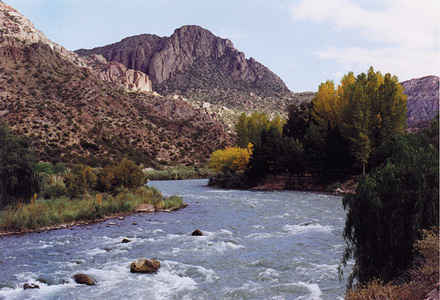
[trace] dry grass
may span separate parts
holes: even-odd
[[[416,242],[414,248],[419,254],[422,262],[410,269],[408,273],[410,279],[407,283],[396,285],[391,283],[383,284],[378,281],[373,281],[366,285],[353,290],[348,290],[345,299],[348,300],[422,300],[434,289],[438,286],[440,281],[439,276],[439,236],[438,229],[428,231],[424,231],[422,239]]]

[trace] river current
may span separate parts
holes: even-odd
[[[231,299],[301,299],[306,300],[329,299],[342,299],[345,291],[345,281],[339,281],[337,268],[344,248],[342,234],[345,216],[340,197],[303,192],[258,192],[214,189],[206,186],[206,180],[149,182],[165,195],[180,195],[189,206],[185,209],[170,213],[139,214],[98,224],[19,236],[0,238],[0,299]],[[159,259],[162,266],[157,274],[130,274],[129,267],[131,262],[142,257]],[[96,286],[77,285],[70,277],[77,273],[85,273],[95,278],[98,282]],[[37,283],[41,289],[23,290],[23,283]],[[193,237],[190,232],[199,228],[205,236]],[[131,243],[120,243],[123,238],[131,239]]]

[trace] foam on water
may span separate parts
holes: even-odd
[[[258,280],[263,281],[275,282],[279,282],[279,279],[280,273],[274,269],[268,268],[266,270],[259,273],[257,277]]]
[[[328,279],[338,280],[338,265],[336,264],[331,265],[325,264],[316,264],[312,263],[305,266],[299,266],[295,269],[295,273],[296,272],[303,275],[314,278],[315,281],[319,281],[323,280]]]
[[[311,294],[304,296],[300,296],[302,297],[297,298],[297,300],[321,300],[322,292],[320,289],[318,284],[312,283],[298,282],[297,285],[300,286],[304,287],[311,292],[309,293]]]
[[[283,226],[283,231],[293,235],[300,234],[313,231],[314,232],[323,232],[330,233],[332,229],[332,226],[317,224],[303,225],[291,225],[287,224]]]

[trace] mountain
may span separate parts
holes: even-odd
[[[102,55],[109,61],[115,61],[121,63],[129,68],[143,72],[151,78],[154,90],[164,95],[171,95],[176,94],[184,96],[194,102],[205,102],[241,112],[255,110],[285,114],[288,105],[305,99],[310,100],[310,94],[295,94],[291,92],[280,78],[266,67],[252,58],[247,59],[244,53],[235,49],[231,41],[216,36],[209,31],[201,27],[192,24],[176,29],[170,37],[160,37],[156,35],[144,34],[126,38],[117,43],[88,50],[82,49],[74,51],[81,56]]]
[[[440,89],[439,84],[440,78],[437,76],[427,76],[425,77],[408,80],[401,83],[404,88],[404,92],[408,97],[407,101],[408,115],[408,127],[413,128],[424,127],[426,123],[438,115],[439,111],[439,98],[440,100],[439,91]]]
[[[109,62],[99,56],[85,59],[52,42],[33,26],[31,22],[10,6],[0,1],[0,120],[9,125],[14,132],[31,137],[41,159],[50,161],[83,162],[97,164],[126,156],[139,162],[154,166],[160,163],[181,163],[190,164],[203,162],[213,150],[224,147],[231,144],[231,136],[225,132],[225,126],[203,108],[197,108],[180,97],[164,96],[151,92],[151,82],[146,74],[128,68],[115,62]]]

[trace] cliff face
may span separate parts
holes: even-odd
[[[125,157],[150,165],[164,162],[191,164],[205,161],[211,152],[231,144],[231,137],[225,131],[225,126],[203,108],[196,108],[183,99],[172,97],[165,97],[146,91],[151,90],[151,82],[146,75],[141,72],[132,70],[116,62],[109,62],[99,57],[85,59],[51,42],[26,19],[10,7],[0,2],[1,41],[0,46],[0,119],[9,125],[14,132],[30,137],[41,159],[51,161],[101,163]],[[142,93],[132,93],[132,89],[144,91]]]
[[[288,89],[281,79],[264,66],[253,59],[246,59],[244,53],[235,49],[231,41],[216,36],[202,27],[194,26],[184,26],[178,29],[169,37],[161,37],[146,34],[127,38],[118,43],[89,50],[82,49],[75,52],[81,55],[100,54],[110,61],[117,61],[130,68],[144,72],[152,79],[154,89],[165,94],[183,91],[193,88],[227,88],[252,91],[257,94],[272,95],[289,93]]]
[[[19,46],[19,47],[27,45],[28,46],[37,43],[42,43],[47,45],[65,59],[80,66],[86,66],[86,63],[76,54],[66,49],[62,46],[49,40],[42,32],[36,29],[32,23],[15,9],[1,1],[0,2],[0,45]]]
[[[152,82],[146,74],[142,72],[129,69],[122,64],[115,61],[109,62],[101,55],[91,55],[84,58],[88,64],[101,80],[113,83],[116,85],[120,85],[128,91],[141,92],[152,92]]]
[[[440,91],[439,82],[439,76],[427,76],[425,77],[409,80],[401,83],[405,90],[405,93],[408,97],[407,101],[408,115],[408,127],[411,128],[423,126],[423,124],[437,116],[439,112],[439,89]]]

